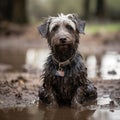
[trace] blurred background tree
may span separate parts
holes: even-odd
[[[0,0],[0,20],[6,20],[19,23],[26,23],[27,22],[26,7],[26,0]]]
[[[96,16],[99,18],[104,18],[106,13],[106,8],[107,10],[106,5],[106,0],[97,0],[96,5]]]
[[[90,0],[84,0],[84,4],[83,7],[84,5],[83,11],[84,9],[84,16],[87,20],[89,17],[90,12],[89,14],[90,8]]]
[[[97,19],[112,20],[119,20],[120,18],[120,10],[119,6],[120,4],[120,0],[80,0],[0,0],[0,21],[6,20],[8,21],[20,23],[25,23],[29,22],[33,23],[39,20],[43,17],[55,15],[62,12],[66,14],[69,13],[76,13],[81,17],[87,19],[92,19],[92,21]]]

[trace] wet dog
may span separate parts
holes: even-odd
[[[65,105],[75,107],[79,107],[90,101],[96,100],[97,96],[97,91],[92,82],[87,79],[87,70],[86,66],[85,66],[81,55],[78,51],[78,46],[79,42],[80,34],[84,34],[84,32],[85,22],[79,19],[77,15],[73,14],[63,15],[65,14],[61,14],[56,17],[49,17],[45,22],[45,23],[39,26],[38,29],[41,35],[47,39],[51,52],[49,56],[45,65],[44,71],[42,77],[43,75],[44,82],[42,86],[40,87],[39,92],[39,98],[40,102],[44,103],[44,104],[52,106]]]

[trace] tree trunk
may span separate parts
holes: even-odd
[[[105,8],[106,8],[105,2],[107,1],[103,0],[97,0],[96,11],[96,16],[99,18],[104,18],[105,16],[105,10],[106,12]]]
[[[0,20],[7,20],[11,21],[12,17],[12,1],[10,0],[0,0]]]
[[[27,21],[26,8],[26,0],[0,0],[0,20],[5,20],[14,22],[19,23],[25,23],[29,21]]]
[[[26,8],[26,0],[13,0],[13,5],[12,18],[13,23],[14,22],[23,23],[27,22]]]
[[[83,11],[84,9],[84,15],[85,19],[89,19],[90,8],[89,10],[90,6],[90,0],[84,0],[83,7],[84,5]]]

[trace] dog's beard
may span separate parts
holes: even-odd
[[[53,48],[53,53],[55,58],[61,62],[62,62],[70,58],[74,55],[76,50],[73,44],[60,44],[58,45],[54,45]]]
[[[61,52],[62,54],[66,54],[70,49],[71,51],[71,49],[73,45],[71,44],[62,44],[60,45],[56,45],[55,48],[56,53],[57,52]]]

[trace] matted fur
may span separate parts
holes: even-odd
[[[71,25],[74,30],[76,30],[76,27],[74,22],[69,19],[70,16],[73,16],[70,14],[67,15],[61,14],[59,15],[57,16],[59,17],[50,17],[48,18],[53,20],[52,21],[49,26],[49,29],[50,33],[52,29],[55,25],[59,25],[60,23],[60,25],[67,24]]]
[[[51,106],[58,105],[67,105],[75,107],[79,107],[83,105],[83,104],[96,99],[97,98],[97,94],[96,89],[93,84],[92,82],[87,79],[87,70],[84,64],[81,54],[77,50],[79,42],[79,34],[84,33],[84,30],[85,22],[80,20],[76,15],[72,14],[64,15],[65,14],[61,14],[57,16],[59,17],[49,17],[47,21],[38,28],[42,36],[47,38],[51,51],[51,53],[48,58],[46,62],[43,75],[42,74],[44,81],[43,86],[40,87],[39,92],[39,101],[47,105],[53,105]],[[56,76],[56,72],[60,71],[61,68],[64,73],[63,77],[61,74],[57,75]],[[62,65],[61,63],[68,63]],[[68,61],[69,59],[69,62],[65,62]]]

